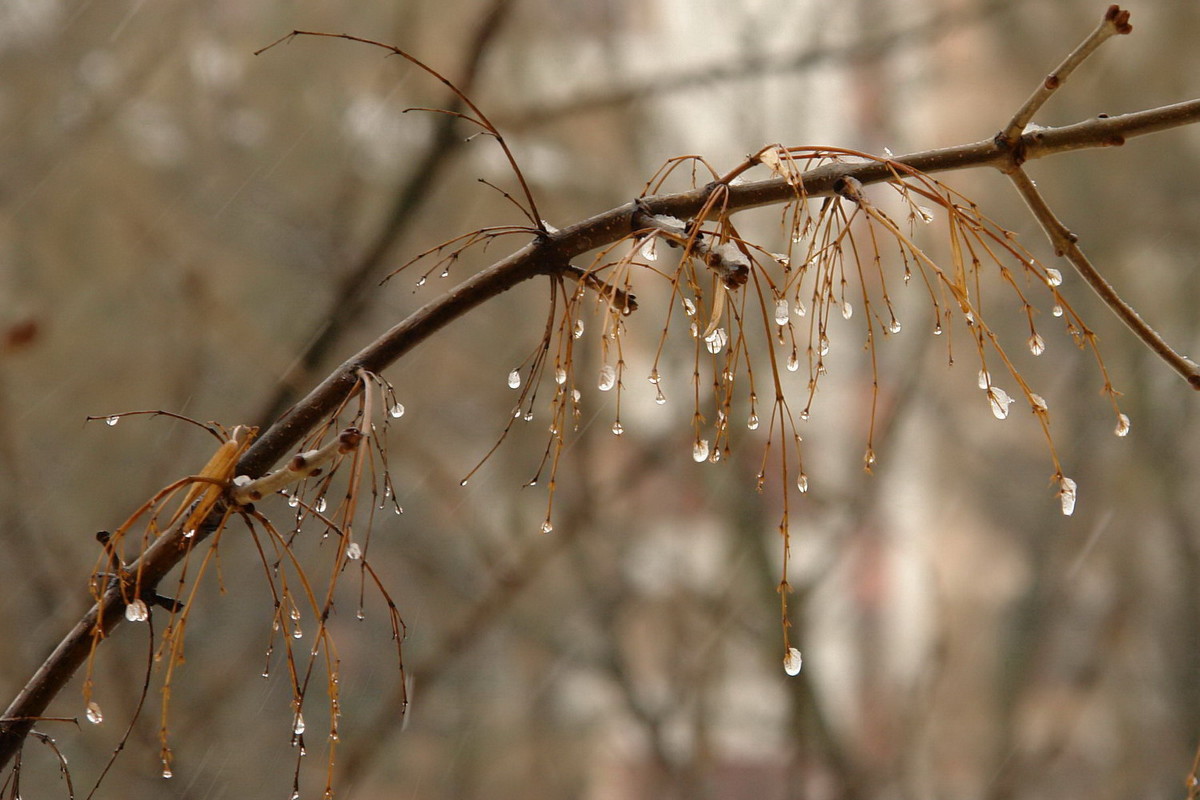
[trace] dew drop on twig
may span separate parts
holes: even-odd
[[[577,319],[574,325],[573,332],[573,338],[578,339],[582,337],[585,328],[584,323],[582,319]]]
[[[1128,435],[1131,425],[1129,417],[1123,413],[1118,413],[1117,422],[1114,432],[1117,437],[1124,437]]]
[[[987,391],[988,397],[994,416],[998,419],[1003,420],[1007,418],[1012,399],[1004,390],[992,385]]]
[[[301,712],[297,712],[294,718],[292,730],[293,734],[300,735],[305,732],[306,726],[303,716]]]
[[[557,367],[555,371],[555,382],[559,385],[565,385],[567,378],[567,374],[565,369],[561,367]]]
[[[721,353],[728,341],[728,336],[724,328],[719,327],[715,329],[705,338],[706,348],[710,353],[715,355]]]
[[[614,367],[609,364],[605,364],[601,367],[598,382],[598,388],[602,391],[609,391],[616,385],[616,372]]]
[[[314,507],[317,513],[324,513],[327,508],[327,502],[325,497],[321,495],[317,500]]]
[[[698,439],[694,442],[693,449],[693,458],[698,464],[703,462],[709,457],[709,443],[707,439]]]
[[[508,375],[507,380],[507,384],[510,388],[515,389],[519,388],[521,384],[521,375],[517,369],[513,369]]]
[[[1052,309],[1052,315],[1055,317],[1063,317],[1064,310],[1062,306],[1058,304],[1055,304]]]
[[[1048,407],[1044,398],[1039,394],[1035,393],[1031,393],[1029,398],[1034,410],[1040,412],[1044,412],[1048,411]]]
[[[120,421],[120,417],[115,415],[114,416],[110,416],[105,419],[105,422],[109,427],[117,425]]]
[[[779,298],[776,302],[775,307],[774,318],[776,325],[783,327],[788,324],[789,316],[789,304],[787,298]]]
[[[1046,268],[1046,281],[1048,285],[1053,287],[1061,285],[1063,281],[1063,277],[1060,271],[1055,268]]]
[[[619,436],[623,434],[624,430],[623,425],[619,421],[615,421],[612,426],[611,430],[614,435]]]
[[[125,606],[125,616],[128,621],[133,622],[145,622],[149,616],[149,612],[145,602],[141,599],[137,598]]]
[[[787,675],[792,676],[798,675],[801,671],[803,662],[801,652],[796,647],[789,647],[783,661],[784,670]]]
[[[1064,476],[1060,478],[1060,487],[1059,496],[1062,508],[1062,513],[1067,516],[1072,515],[1075,509],[1076,501],[1076,482],[1072,479]]]
[[[989,373],[985,370],[980,370],[978,374],[978,378],[977,380],[979,388],[987,390],[991,383]]]
[[[809,488],[809,483],[807,475],[801,472],[797,479],[797,489],[802,493],[806,493]]]
[[[540,529],[543,534],[547,534],[553,531],[554,527],[550,520],[548,519],[541,524]]]
[[[682,304],[686,315],[690,317],[696,315],[696,307],[694,303],[690,298],[684,297],[682,300]]]
[[[91,701],[87,704],[86,711],[86,717],[89,722],[93,724],[100,724],[103,720],[103,714],[99,705],[95,701]]]
[[[1028,339],[1028,345],[1032,354],[1036,356],[1041,355],[1045,350],[1045,343],[1040,334],[1035,333]]]
[[[755,430],[759,427],[760,423],[759,416],[755,413],[751,413],[747,421],[747,428],[750,430]]]
[[[360,545],[356,542],[352,542],[347,546],[346,553],[347,558],[351,560],[359,560],[362,556],[362,551]]]
[[[841,312],[844,319],[848,320],[852,318],[853,314],[853,307],[850,302],[844,301],[841,308]]]
[[[893,318],[888,326],[889,333],[893,334],[897,334],[901,331],[902,327],[900,322]]]
[[[389,408],[389,413],[392,418],[399,418],[403,416],[405,412],[405,408],[403,404],[396,402]]]

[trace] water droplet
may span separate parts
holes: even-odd
[[[818,352],[820,356],[824,356],[828,354],[830,349],[830,342],[828,338],[825,334],[822,334],[819,340]]]
[[[534,419],[534,415],[532,411],[527,411],[522,418],[524,422],[530,422]]]
[[[322,496],[318,498],[314,507],[317,513],[325,513],[327,506],[326,497]]]
[[[1032,354],[1036,356],[1041,355],[1045,350],[1045,341],[1039,334],[1035,333],[1028,339],[1028,345]]]
[[[652,262],[656,261],[658,257],[657,252],[657,236],[650,236],[642,245],[640,251],[643,258],[648,262]]]
[[[117,425],[120,421],[120,417],[115,415],[114,416],[110,416],[105,419],[105,422],[109,427]]]
[[[403,416],[405,412],[405,406],[399,402],[395,402],[389,409],[389,413],[392,418],[399,418]]]
[[[1046,402],[1042,396],[1036,393],[1030,393],[1030,400],[1035,411],[1042,412],[1048,411],[1048,407]]]
[[[614,367],[609,364],[604,364],[601,368],[598,381],[598,388],[602,391],[610,391],[616,384],[616,372]]]
[[[844,301],[842,305],[841,312],[844,319],[848,320],[852,318],[853,314],[853,307],[848,301]]]
[[[694,320],[690,325],[690,334],[692,338],[699,338],[699,328],[697,323]]]
[[[1119,437],[1124,437],[1128,435],[1131,425],[1129,417],[1123,413],[1118,413],[1117,422],[1114,432]]]
[[[696,307],[694,303],[690,298],[684,297],[682,300],[682,304],[685,311],[686,315],[690,317],[696,315]]]
[[[182,536],[186,539],[193,539],[196,533],[196,530],[194,528],[183,531]]]
[[[521,375],[517,369],[513,369],[509,374],[507,378],[507,384],[510,388],[515,389],[519,388],[521,384]]]
[[[789,315],[789,304],[787,298],[779,298],[776,302],[774,316],[775,323],[782,327],[788,325]]]
[[[901,330],[901,324],[897,319],[892,319],[888,327],[889,333],[894,334],[898,334]]]
[[[286,504],[290,507],[295,508],[299,506],[300,500],[299,495],[290,495]]]
[[[416,287],[421,287],[425,285],[427,281],[427,277],[423,276],[416,281]]]
[[[772,253],[771,256],[773,260],[786,270],[790,268],[790,258],[788,255],[779,253]]]
[[[728,341],[728,336],[724,328],[719,327],[715,329],[705,338],[706,348],[711,354],[719,354],[724,348]]]
[[[864,462],[864,469],[869,472],[870,472],[876,463],[876,455],[872,448],[869,448],[865,451],[863,460]]]
[[[697,439],[693,446],[693,458],[698,464],[703,462],[709,457],[709,442],[705,439]]]
[[[755,430],[759,427],[760,423],[759,417],[756,413],[752,412],[749,417],[747,421],[747,428],[750,430]]]
[[[163,769],[161,774],[164,779],[171,779],[173,776],[173,772],[169,766],[164,765]]]
[[[978,374],[978,385],[980,389],[986,390],[991,384],[989,373],[985,370],[980,370]]]
[[[1064,310],[1062,306],[1058,304],[1055,304],[1052,309],[1052,315],[1055,317],[1063,317]]]
[[[572,398],[574,402],[578,403],[581,398],[581,391],[578,389],[572,389]]]
[[[666,395],[662,392],[661,387],[656,387],[655,403],[659,405],[664,405],[667,401]]]
[[[802,656],[800,651],[794,647],[789,648],[783,660],[784,669],[786,674],[790,676],[795,676],[799,674],[802,668]]]
[[[1077,496],[1076,491],[1077,487],[1075,481],[1062,475],[1060,479],[1060,487],[1059,496],[1061,503],[1062,513],[1067,516],[1072,515],[1075,508]]]
[[[1012,403],[1012,399],[1004,390],[994,386],[990,386],[987,391],[988,397],[994,416],[998,419],[1003,420],[1007,418],[1010,404]]]
[[[933,330],[933,334],[939,336],[943,334],[943,329],[940,322],[935,324],[935,326]]]
[[[886,158],[893,158],[894,154],[890,147],[883,147],[883,152]]]
[[[362,556],[362,551],[360,545],[356,542],[352,542],[347,546],[346,553],[347,558],[351,560],[359,560]]]
[[[927,207],[921,206],[917,206],[916,210],[922,221],[926,224],[931,224],[934,220],[934,214],[932,210]]]
[[[548,519],[541,524],[540,529],[543,534],[547,534],[553,531],[554,527],[550,520]]]
[[[95,701],[91,701],[87,704],[86,711],[86,717],[89,722],[93,724],[100,724],[103,720],[103,715],[99,705]]]
[[[802,493],[806,493],[809,488],[808,476],[802,472],[797,479],[797,489]]]
[[[581,338],[584,332],[585,327],[581,318],[575,322],[573,332],[573,338],[577,339]]]
[[[1058,269],[1052,268],[1046,268],[1046,281],[1048,285],[1053,287],[1061,285],[1063,281],[1062,273]]]
[[[293,734],[300,735],[304,733],[306,729],[306,725],[302,713],[297,712],[294,718],[292,730]]]
[[[786,369],[789,371],[794,372],[798,370],[799,364],[797,353],[793,350],[789,355],[786,364]]]
[[[125,607],[125,616],[128,621],[135,622],[145,622],[149,616],[149,612],[145,602],[141,598],[136,598]]]
[[[439,277],[444,279],[445,278],[449,277],[450,273],[450,272],[449,268],[445,268],[440,274]]]
[[[555,371],[555,382],[560,385],[565,384],[567,379],[567,374],[565,369],[561,367],[557,367]]]
[[[797,298],[795,301],[793,312],[796,316],[802,318],[806,316],[807,311],[803,302]]]
[[[611,429],[613,434],[619,436],[623,434],[624,430],[623,425],[619,421],[615,421],[613,424]]]

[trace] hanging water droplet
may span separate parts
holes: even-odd
[[[806,316],[807,311],[803,302],[798,297],[794,302],[793,313],[798,317],[802,318]]]
[[[1063,281],[1063,277],[1060,271],[1054,268],[1046,268],[1046,281],[1048,285],[1053,287],[1061,285]]]
[[[693,321],[690,325],[690,334],[692,338],[699,338],[699,328],[697,322]]]
[[[439,277],[443,279],[449,277],[450,271],[448,267],[441,272]]]
[[[327,508],[327,502],[325,497],[321,495],[317,500],[314,507],[317,513],[324,513]]]
[[[698,464],[703,462],[709,457],[709,442],[705,439],[697,439],[693,446],[693,458]]]
[[[756,412],[752,412],[749,417],[747,421],[747,426],[749,430],[756,430],[760,424],[760,419]]]
[[[706,348],[711,354],[719,354],[724,348],[728,341],[728,337],[724,328],[719,327],[715,329],[705,338]]]
[[[802,493],[806,493],[809,488],[809,483],[807,475],[801,472],[797,479],[797,489]]]
[[[574,325],[573,332],[573,338],[577,339],[581,338],[584,332],[585,325],[582,319],[577,319]]]
[[[1077,488],[1075,481],[1064,476],[1060,478],[1060,488],[1059,495],[1063,514],[1069,516],[1073,514],[1075,508],[1077,496],[1076,492]]]
[[[554,527],[550,520],[548,519],[541,524],[540,529],[543,534],[547,534],[553,531]]]
[[[161,774],[164,779],[171,779],[173,776],[173,772],[169,766],[164,765]]]
[[[779,253],[772,253],[771,256],[773,260],[786,270],[790,268],[790,258],[788,255]]]
[[[513,369],[509,374],[507,378],[507,384],[510,388],[515,389],[519,388],[521,384],[521,375],[517,369]]]
[[[828,338],[825,334],[821,334],[819,341],[818,352],[820,356],[824,356],[828,354],[830,349],[830,342]]]
[[[794,647],[789,648],[783,660],[783,664],[785,672],[788,676],[795,676],[799,674],[802,668],[802,656],[800,651]]]
[[[994,415],[997,419],[1002,420],[1007,419],[1010,404],[1012,403],[1012,399],[1004,390],[992,385],[987,392],[989,401]]]
[[[846,301],[843,301],[841,312],[844,319],[848,320],[852,318],[853,314],[853,308],[850,302]]]
[[[686,315],[690,317],[696,315],[696,307],[694,303],[690,298],[684,297],[682,300],[682,304]]]
[[[97,702],[91,701],[87,704],[86,711],[86,717],[89,722],[93,724],[100,724],[103,720],[103,714]]]
[[[991,384],[989,373],[985,370],[980,370],[978,374],[978,385],[980,389],[986,390]]]
[[[115,415],[105,418],[105,424],[111,427],[117,425],[120,421],[120,417]]]
[[[558,385],[562,385],[566,383],[567,379],[567,374],[565,369],[561,367],[555,368],[555,381]]]
[[[534,415],[532,411],[527,411],[522,418],[524,422],[530,422],[534,419]]]
[[[935,324],[935,326],[933,330],[933,334],[939,336],[943,334],[943,329],[940,322]]]
[[[149,612],[145,602],[141,598],[136,598],[125,607],[125,616],[128,621],[135,622],[143,622],[147,620],[149,616]]]
[[[871,471],[876,463],[876,454],[872,448],[869,448],[865,451],[863,460],[864,462],[864,469],[869,472]]]
[[[1042,412],[1048,411],[1048,407],[1046,402],[1042,396],[1036,393],[1030,393],[1030,400],[1035,411]]]
[[[416,287],[421,287],[425,285],[427,281],[427,277],[423,276],[416,281]]]
[[[774,316],[775,324],[782,327],[788,325],[789,315],[789,304],[787,298],[779,298],[776,302]]]
[[[299,507],[300,499],[298,495],[292,495],[288,497],[287,504],[289,507],[294,508]]]
[[[389,413],[392,418],[399,418],[403,416],[405,412],[405,406],[399,402],[394,402],[390,408]]]
[[[1052,315],[1055,317],[1063,317],[1064,310],[1062,306],[1058,304],[1055,304],[1052,309]]]
[[[926,224],[931,224],[934,220],[934,214],[932,210],[923,206],[917,206],[917,211],[922,221]]]
[[[642,245],[640,251],[643,258],[648,262],[652,262],[656,261],[658,257],[657,252],[657,237],[651,235]]]
[[[296,712],[294,719],[292,729],[293,734],[300,735],[304,733],[306,729],[306,725],[303,716],[301,712]]]
[[[798,370],[799,366],[799,362],[798,355],[794,349],[789,355],[786,364],[786,369],[789,371],[794,372]]]
[[[619,421],[615,421],[613,424],[611,429],[613,434],[619,436],[623,434],[624,430],[623,426]]]
[[[193,528],[183,531],[182,536],[186,539],[193,539],[197,531]]]
[[[581,391],[578,389],[572,389],[572,398],[575,403],[579,402],[581,398]]]
[[[893,318],[888,326],[889,333],[894,334],[898,334],[902,328],[901,323],[897,320]]]
[[[360,560],[362,556],[362,551],[360,545],[356,542],[352,542],[347,546],[346,553],[347,558],[351,560]]]
[[[1041,355],[1045,350],[1045,343],[1043,338],[1039,334],[1035,333],[1028,339],[1028,345],[1032,354],[1036,356]]]
[[[1114,432],[1117,437],[1124,437],[1128,435],[1131,425],[1129,417],[1123,413],[1118,413],[1117,422]]]
[[[609,364],[604,364],[600,370],[598,382],[598,388],[602,391],[609,391],[616,385],[616,372],[614,367]]]

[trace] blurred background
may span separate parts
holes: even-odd
[[[720,464],[695,464],[686,373],[660,408],[645,381],[663,319],[651,304],[629,319],[623,437],[612,436],[613,398],[584,386],[584,416],[559,469],[554,532],[543,536],[544,488],[526,488],[546,446],[545,418],[519,424],[495,457],[464,487],[458,484],[500,435],[515,402],[505,378],[539,342],[548,296],[546,281],[530,282],[461,319],[386,373],[407,413],[390,427],[388,468],[404,515],[377,514],[368,553],[409,627],[403,651],[412,705],[403,717],[383,605],[369,592],[362,624],[350,580],[336,616],[342,712],[336,770],[339,796],[357,798],[619,798],[1180,797],[1200,735],[1200,570],[1193,393],[1067,273],[1063,290],[1095,330],[1133,431],[1119,439],[1093,358],[1048,324],[1046,355],[1019,359],[1026,380],[1048,400],[1063,468],[1080,486],[1076,514],[1061,515],[1044,440],[1029,414],[993,419],[968,357],[952,369],[916,286],[897,292],[906,327],[880,346],[881,405],[874,476],[861,470],[872,379],[857,329],[836,343],[804,441],[811,491],[791,506],[791,637],[806,659],[799,677],[783,674],[777,586],[781,567],[778,491],[754,492],[763,438],[744,430]],[[824,144],[898,154],[992,137],[1036,84],[1098,22],[1106,3],[972,0],[637,0],[399,0],[389,3],[0,0],[0,684],[7,703],[85,607],[98,530],[113,528],[167,481],[199,470],[215,443],[175,420],[130,416],[113,428],[84,417],[153,408],[226,424],[264,424],[335,365],[394,323],[519,243],[500,241],[419,288],[408,272],[380,288],[378,279],[419,251],[474,228],[523,222],[513,207],[476,179],[514,186],[496,145],[462,125],[403,109],[451,102],[437,82],[379,49],[311,38],[252,55],[293,28],[349,33],[402,46],[464,86],[507,136],[548,221],[560,227],[630,200],[668,157],[698,153],[722,171],[767,143]],[[220,583],[210,574],[172,694],[173,780],[159,777],[157,673],[144,712],[100,797],[288,797],[297,756],[285,670],[266,656],[273,607],[253,544],[232,527],[221,542]],[[1028,171],[1110,281],[1183,353],[1198,352],[1200,130],[1183,129],[1031,164]],[[1200,5],[1134,1],[1134,34],[1106,44],[1035,119],[1049,126],[1191,99],[1200,88]],[[85,794],[127,726],[145,678],[146,627],[126,625],[100,651],[96,680],[104,724],[46,723]],[[1051,265],[1054,257],[1002,175],[981,171],[942,176]],[[310,693],[301,796],[320,795],[327,754],[320,685]],[[26,797],[66,796],[52,752],[30,741],[20,777]],[[1021,351],[1028,324],[1004,293],[991,294],[991,324]],[[739,226],[785,249],[777,208],[739,216]],[[318,578],[328,570],[316,530],[300,548]],[[49,713],[82,718],[78,679]],[[580,374],[594,374],[598,342],[584,337]],[[260,508],[286,526],[290,510],[278,500]],[[688,369],[687,343],[667,364]]]

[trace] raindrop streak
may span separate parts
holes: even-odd
[[[1117,423],[1114,432],[1116,436],[1121,437],[1127,436],[1130,430],[1130,419],[1125,413],[1118,414]]]
[[[103,720],[103,714],[98,704],[94,701],[90,701],[87,705],[86,712],[86,717],[89,722],[93,724],[100,724]]]
[[[598,385],[599,390],[604,391],[609,391],[616,385],[616,372],[614,367],[610,364],[606,364],[601,367],[599,376]]]
[[[1060,487],[1059,496],[1061,501],[1062,511],[1064,515],[1068,516],[1072,515],[1076,504],[1076,482],[1072,479],[1065,477],[1060,477]]]
[[[802,656],[799,650],[790,646],[783,660],[784,669],[786,674],[790,676],[795,676],[799,674],[802,668]]]
[[[521,384],[521,377],[519,371],[514,369],[508,374],[507,383],[510,388],[515,389],[519,388]]]
[[[697,439],[693,446],[693,458],[698,463],[704,462],[709,457],[709,442],[705,439]]]
[[[1034,356],[1040,356],[1045,350],[1045,343],[1040,334],[1035,333],[1028,339],[1028,345],[1031,352]]]
[[[992,386],[987,391],[988,396],[994,416],[998,419],[1003,420],[1007,418],[1009,407],[1012,402],[1012,398],[1002,389]]]
[[[399,418],[403,416],[405,412],[405,408],[403,404],[396,402],[389,408],[389,413],[392,418]]]
[[[118,424],[120,420],[120,416],[110,416],[105,419],[105,423],[109,426],[114,426]]]
[[[149,616],[149,611],[144,601],[139,598],[126,605],[125,614],[126,619],[131,622],[145,622]]]

